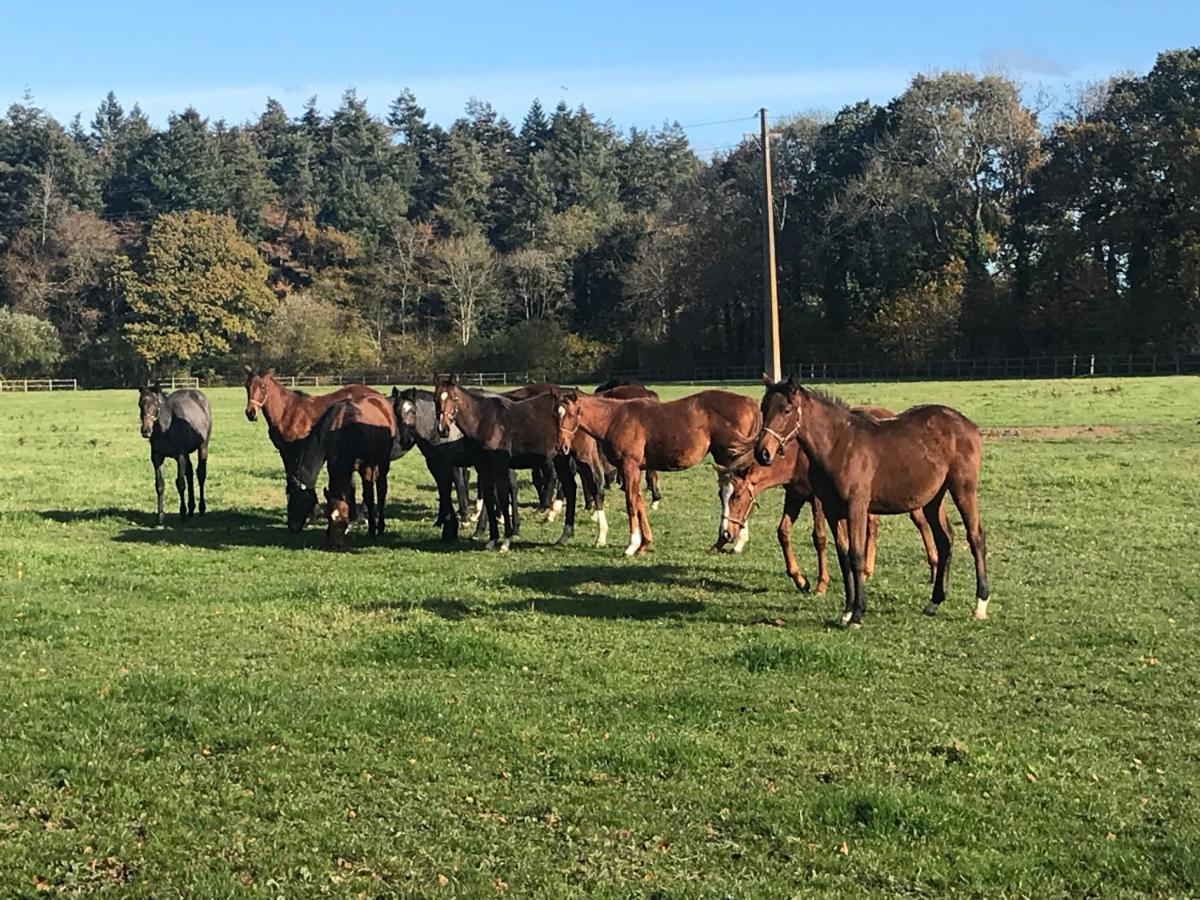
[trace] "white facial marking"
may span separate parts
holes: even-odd
[[[440,400],[444,401],[448,400],[448,392],[443,391],[440,396]]]
[[[557,406],[557,414],[559,418],[565,417],[566,412],[565,407],[562,405]]]
[[[331,521],[336,522],[340,521],[340,513],[336,508],[330,512],[329,517]]]
[[[405,413],[411,412],[413,409],[413,405],[410,401],[405,401],[402,405],[402,411]]]

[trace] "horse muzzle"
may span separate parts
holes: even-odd
[[[734,537],[728,528],[726,528],[721,530],[720,534],[720,538],[723,543],[728,543],[733,541]]]
[[[439,423],[437,427],[437,433],[440,437],[445,438],[449,436],[450,430],[449,426],[441,423]]]
[[[147,427],[143,425],[140,429],[141,436],[145,439],[149,439],[151,437],[153,429],[152,427]]]
[[[246,417],[249,422],[256,422],[257,418],[257,409],[253,408],[246,408],[245,413]]]

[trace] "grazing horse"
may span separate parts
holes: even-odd
[[[986,543],[976,499],[983,443],[978,427],[959,412],[941,405],[914,406],[896,416],[877,420],[853,413],[842,401],[803,386],[794,378],[774,384],[765,374],[766,392],[762,401],[762,426],[755,444],[755,457],[765,466],[779,455],[802,448],[810,460],[809,481],[834,532],[845,588],[844,625],[859,626],[865,614],[864,559],[870,514],[887,515],[923,510],[936,546],[937,564],[931,600],[923,612],[933,616],[944,599],[953,541],[941,501],[948,490],[963,519],[976,570],[975,619],[986,619],[989,591],[986,573]]]
[[[211,413],[207,397],[197,389],[182,389],[166,395],[157,384],[151,388],[139,388],[139,405],[142,437],[149,440],[157,499],[157,522],[160,527],[164,521],[163,498],[164,490],[163,463],[168,458],[175,458],[177,465],[176,485],[180,498],[180,518],[190,517],[196,510],[191,453],[196,452],[195,476],[199,483],[199,512],[202,516],[206,509],[205,486],[209,445],[211,434]]]
[[[466,519],[468,514],[468,498],[466,466],[468,452],[462,432],[455,426],[445,439],[438,434],[437,417],[433,393],[415,388],[402,390],[392,387],[392,404],[399,431],[416,444],[423,456],[437,487],[439,500],[438,513],[435,525],[442,528],[441,541],[450,542],[457,540],[460,521]],[[453,501],[452,489],[457,492],[457,509]]]
[[[759,425],[759,412],[750,398],[720,390],[706,390],[679,400],[661,403],[647,399],[614,400],[570,390],[552,393],[561,449],[569,448],[577,432],[581,430],[595,439],[602,453],[621,472],[631,535],[625,554],[646,553],[653,539],[640,490],[640,470],[677,471],[695,466],[710,451],[718,464],[727,465],[744,454]]]
[[[635,399],[647,399],[656,401],[660,399],[658,393],[639,383],[611,378],[596,388],[594,395],[618,400]],[[648,469],[646,473],[646,484],[651,493],[651,510],[657,510],[661,504],[662,498],[658,472]],[[606,487],[619,480],[619,474],[615,468],[609,467],[606,473]]]
[[[740,552],[749,515],[764,490],[781,485],[785,488],[784,510],[777,529],[786,572],[798,589],[807,592],[810,587],[797,562],[791,544],[792,528],[804,504],[811,502],[813,524],[812,539],[818,562],[818,576],[815,593],[824,595],[829,579],[825,555],[826,544],[824,510],[809,481],[809,458],[801,449],[794,453],[776,456],[770,465],[762,465],[749,458],[743,465],[718,469],[719,480],[718,493],[723,509],[718,547],[733,541],[735,552]],[[932,533],[922,510],[912,510],[910,516],[921,537],[929,566],[931,583],[936,575],[937,555]],[[874,570],[880,516],[871,515],[869,519],[863,578],[869,579]],[[894,413],[881,407],[854,407],[853,412],[879,419],[893,417]]]
[[[371,388],[359,384],[347,385],[328,394],[312,395],[285,388],[275,379],[273,367],[257,374],[251,367],[246,366],[247,379],[245,385],[247,395],[246,416],[250,422],[255,422],[260,410],[267,422],[269,437],[279,453],[284,466],[286,483],[289,491],[293,482],[303,444],[319,418],[334,403],[342,399],[381,396]]]
[[[485,396],[463,389],[451,379],[441,379],[434,388],[439,434],[445,436],[455,424],[481,451],[476,465],[480,481],[480,491],[487,509],[490,540],[488,546],[506,550],[515,531],[510,509],[516,505],[509,478],[512,470],[533,468],[552,462],[566,494],[566,512],[563,531],[556,543],[565,544],[573,534],[576,508],[575,462],[570,440],[560,449],[552,413],[557,392],[536,394],[525,400],[514,402],[503,396]],[[593,477],[590,464],[579,468],[586,482]],[[501,543],[499,536],[499,517],[504,516],[505,536]],[[606,532],[606,522],[601,518],[598,524],[602,538]],[[602,487],[593,485],[597,494]]]
[[[397,435],[396,421],[391,404],[381,394],[372,396],[339,400],[325,411],[304,444],[289,494],[288,525],[293,532],[301,530],[317,501],[315,484],[322,464],[328,462],[328,487],[325,492],[328,526],[325,543],[332,548],[340,547],[355,513],[353,474],[357,469],[363,481],[363,498],[367,513],[369,535],[374,536],[384,533],[387,479]]]

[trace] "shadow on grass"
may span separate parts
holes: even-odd
[[[163,528],[156,527],[155,513],[138,513],[128,521],[140,527],[126,529],[113,537],[114,542],[141,544],[177,544],[183,542],[210,549],[225,549],[237,547],[306,547],[311,541],[313,532],[294,534],[286,529],[284,510],[251,509],[238,511],[212,511],[181,520],[177,514],[167,514]]]
[[[354,610],[362,612],[389,613],[408,613],[419,608],[448,621],[459,621],[480,612],[480,608],[474,607],[460,599],[432,597],[421,600],[380,599],[353,605]]]
[[[533,593],[531,598],[499,605],[498,609],[536,611],[544,614],[593,618],[620,618],[644,620],[695,615],[704,611],[708,603],[698,599],[674,600],[668,598],[654,599],[645,595],[656,590],[684,589],[711,593],[716,600],[723,594],[746,592],[744,585],[700,575],[685,567],[669,565],[614,564],[610,565],[581,565],[517,573],[507,579],[508,585]],[[636,597],[614,595],[608,588],[635,588]]]

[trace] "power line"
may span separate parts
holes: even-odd
[[[684,130],[725,124],[729,124],[753,120],[756,116],[752,113],[751,115],[734,118],[696,123],[678,126]]]

